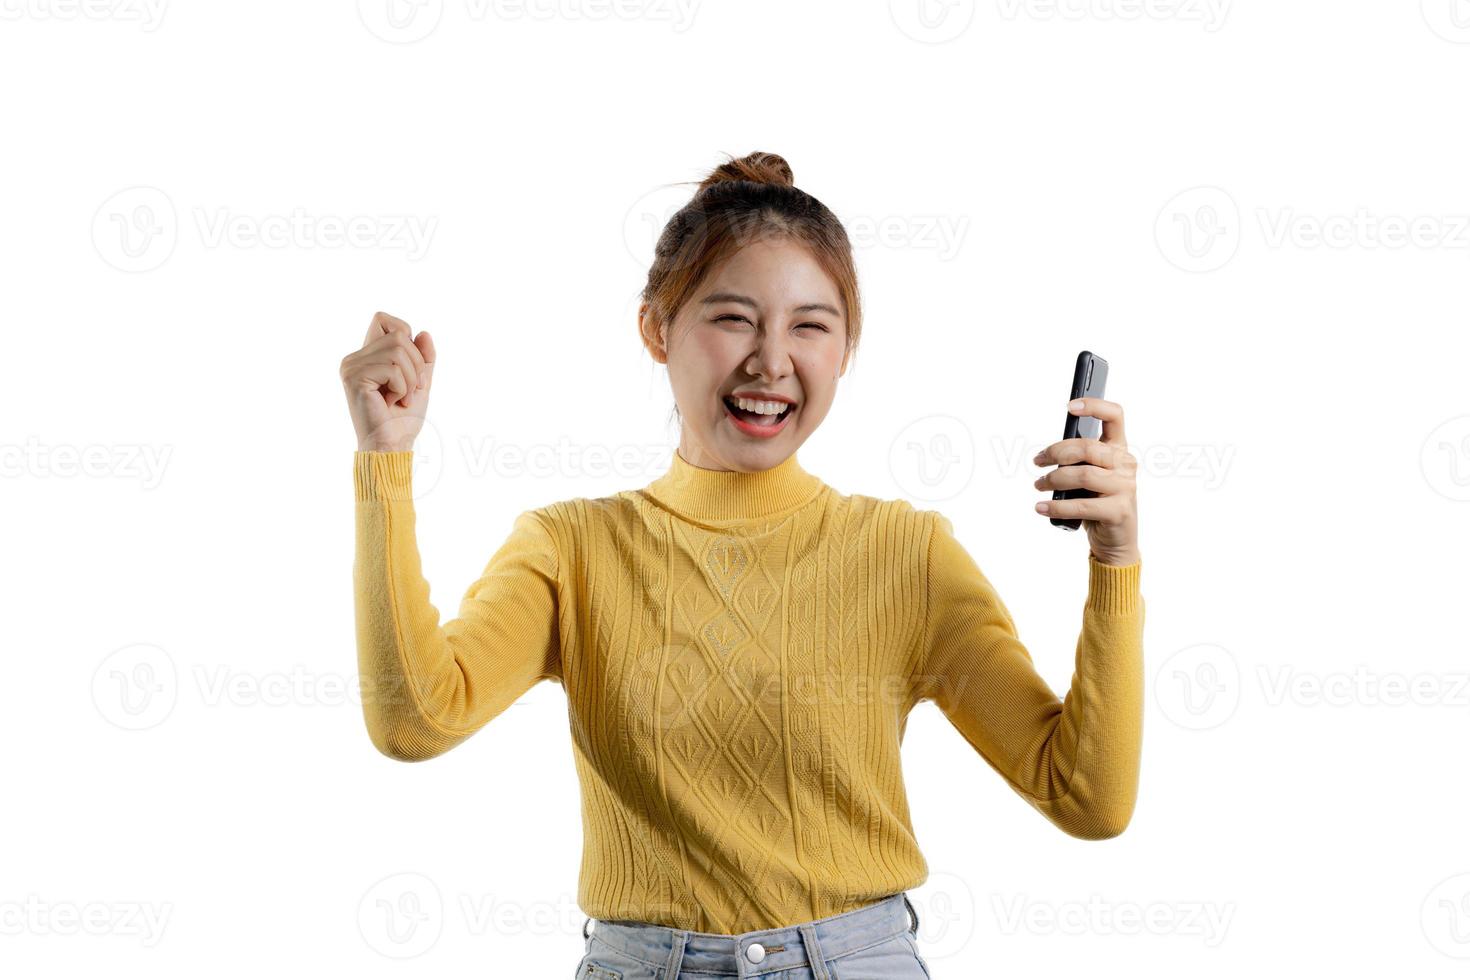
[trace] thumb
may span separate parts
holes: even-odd
[[[425,366],[424,377],[424,385],[426,389],[432,378],[436,353],[433,341],[428,331],[421,331],[412,341],[418,349],[424,361]]]

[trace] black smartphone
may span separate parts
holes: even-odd
[[[1075,366],[1069,401],[1081,397],[1104,397],[1108,366],[1106,361],[1089,351],[1083,350],[1078,355]],[[1101,438],[1101,420],[1088,416],[1080,416],[1067,413],[1062,438]],[[1052,499],[1057,500],[1098,496],[1096,492],[1086,488],[1074,488],[1054,491]],[[1077,530],[1081,524],[1080,519],[1052,517],[1051,524],[1070,530]]]

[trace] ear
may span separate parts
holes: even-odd
[[[667,364],[667,340],[665,326],[663,322],[654,323],[649,314],[649,305],[646,301],[639,306],[638,317],[639,331],[646,348],[656,363]]]

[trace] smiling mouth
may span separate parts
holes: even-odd
[[[723,399],[725,405],[734,416],[747,423],[760,426],[773,426],[781,423],[797,406],[788,404],[781,412],[775,415],[765,415],[739,408],[728,396]]]

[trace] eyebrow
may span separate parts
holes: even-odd
[[[722,302],[731,302],[745,305],[753,309],[758,308],[756,302],[748,296],[726,292],[718,292],[709,295],[702,300],[703,305],[710,305]],[[792,308],[792,313],[805,313],[815,311],[827,312],[836,317],[841,317],[841,313],[830,305],[823,303],[807,303]]]

